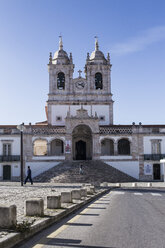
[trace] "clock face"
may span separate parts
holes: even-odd
[[[82,81],[78,81],[77,83],[76,81],[76,88],[81,89],[83,89],[85,85],[86,84]]]

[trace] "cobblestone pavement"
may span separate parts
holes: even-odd
[[[14,182],[0,182],[0,205],[13,205],[13,204],[17,206],[17,219],[18,223],[20,223],[27,220],[31,222],[34,218],[30,217],[26,217],[24,214],[24,210],[25,200],[29,199],[30,198],[35,198],[42,197],[44,200],[45,215],[49,213],[50,214],[51,214],[51,210],[46,209],[47,205],[46,200],[48,195],[56,195],[63,191],[69,191],[75,188],[79,188],[82,184],[69,184],[41,183],[34,183],[34,185],[31,185],[28,183],[22,187],[21,188],[20,183]],[[0,230],[0,238],[3,238],[7,233],[6,231],[2,230]],[[35,217],[35,219],[40,219],[40,217]]]

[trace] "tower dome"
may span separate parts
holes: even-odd
[[[96,36],[95,39],[96,37],[95,44],[95,49],[91,54],[89,59],[92,63],[93,60],[93,62],[97,62],[98,60],[99,64],[101,62],[106,63],[107,61],[104,56],[104,55],[99,49],[98,40]]]
[[[66,52],[66,51],[63,50],[63,47],[62,36],[60,36],[59,45],[59,49],[55,52],[52,62],[54,64],[69,64],[70,62],[69,58]]]

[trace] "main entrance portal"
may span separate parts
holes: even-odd
[[[80,125],[76,127],[75,127],[72,134],[73,154],[73,159],[76,160],[91,160],[92,158],[92,134],[91,130],[88,126],[84,125]]]
[[[76,143],[76,160],[86,160],[86,142],[85,142],[81,140],[77,142]]]

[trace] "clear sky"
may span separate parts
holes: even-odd
[[[91,53],[94,49],[94,35],[98,36],[100,49],[106,54],[110,52],[112,67],[112,89],[114,104],[114,124],[132,124],[132,122],[146,124],[165,124],[165,10],[165,0],[0,0],[0,125],[5,124],[18,124],[24,122],[27,124],[46,120],[45,111],[49,84],[47,66],[50,52],[54,53],[58,48],[59,35],[62,34],[64,49],[67,53],[72,52],[75,68],[74,77],[78,76],[77,70],[84,70],[85,61],[87,52]]]

